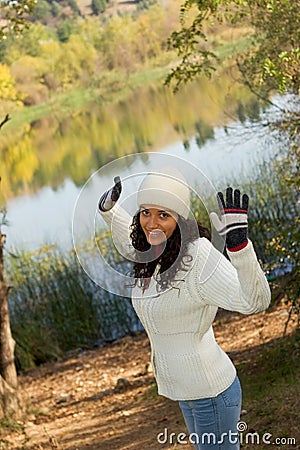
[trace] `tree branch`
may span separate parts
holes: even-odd
[[[10,114],[6,114],[5,118],[1,121],[3,122],[0,122],[0,130],[3,126],[3,125],[11,119],[9,115]]]

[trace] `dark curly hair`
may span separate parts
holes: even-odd
[[[139,253],[136,254],[136,262],[134,263],[131,275],[135,278],[135,287],[138,283],[143,288],[146,284],[146,279],[152,277],[158,263],[160,266],[159,272],[160,277],[157,278],[157,288],[160,292],[172,286],[172,282],[176,282],[176,275],[180,270],[187,271],[190,264],[193,258],[188,253],[188,245],[200,237],[205,237],[210,240],[210,231],[194,220],[186,219],[179,215],[175,230],[167,240],[165,250],[156,258],[154,247],[149,244],[147,240],[144,232],[140,224],[140,212],[137,212],[132,221],[130,237],[134,248],[140,252],[148,251],[153,252],[148,262],[143,262],[139,261]]]

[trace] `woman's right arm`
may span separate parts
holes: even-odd
[[[114,177],[114,186],[104,193],[101,197],[98,204],[99,212],[105,221],[110,227],[114,244],[119,252],[126,258],[130,258],[131,259],[134,254],[134,249],[131,243],[130,232],[130,226],[132,221],[132,217],[119,205],[118,201],[122,191],[122,186],[120,177]]]

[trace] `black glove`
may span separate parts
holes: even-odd
[[[122,190],[122,186],[120,177],[118,176],[114,178],[114,186],[103,194],[100,199],[99,202],[99,209],[104,212],[110,210],[115,204],[119,198]]]
[[[247,194],[243,194],[242,199],[242,206],[241,203],[241,195],[239,189],[233,190],[230,186],[226,190],[226,204],[222,192],[218,192],[217,197],[218,202],[221,212],[221,221],[215,212],[210,214],[211,220],[214,226],[220,235],[226,235],[226,245],[229,251],[237,251],[245,247],[248,242],[247,236],[248,232],[248,225],[247,216],[248,212],[249,198]]]

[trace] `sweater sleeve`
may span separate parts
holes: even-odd
[[[248,241],[248,246],[237,252],[228,252],[229,261],[208,241],[207,241],[200,246],[200,251],[197,258],[198,262],[196,265],[198,272],[197,290],[205,304],[213,305],[225,309],[232,311],[236,311],[245,314],[252,314],[266,309],[270,305],[271,295],[269,285],[260,265],[258,261],[251,241]]]
[[[110,210],[105,212],[100,210],[99,212],[105,221],[110,227],[114,244],[119,252],[126,258],[132,259],[134,256],[135,250],[131,243],[130,232],[130,226],[132,222],[132,218],[117,202]]]

